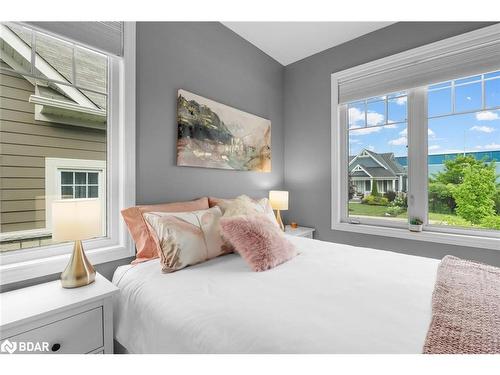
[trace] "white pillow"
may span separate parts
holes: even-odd
[[[246,215],[250,215],[265,214],[270,220],[274,224],[279,227],[275,216],[271,206],[267,198],[263,198],[259,200],[254,200],[245,195],[241,195],[236,198],[229,203],[225,208],[224,212],[223,217],[229,217]]]

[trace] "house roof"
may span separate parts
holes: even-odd
[[[350,163],[349,170],[352,177],[365,177],[367,172],[367,174],[374,178],[395,178],[400,175],[406,174],[405,168],[399,164],[395,158],[393,153],[377,153],[369,150],[363,149],[357,156],[349,156]],[[366,173],[360,173],[357,171],[352,171],[359,165]]]
[[[50,107],[57,107],[59,103],[71,103],[77,112],[84,113],[88,108],[96,119],[106,118],[106,95],[101,95],[90,91],[52,82],[42,82],[43,78],[49,79],[61,82],[71,82],[73,65],[72,60],[73,50],[71,45],[50,37],[44,37],[37,34],[36,43],[35,70],[42,80],[25,76],[24,77],[40,90],[38,90]],[[22,28],[11,25],[1,24],[0,48],[2,52],[2,60],[21,75],[23,71],[28,73],[31,69],[31,34]],[[106,67],[107,62],[106,57],[84,49],[77,49],[75,53],[76,85],[96,91],[106,92],[107,78]],[[66,106],[66,112],[72,111]]]

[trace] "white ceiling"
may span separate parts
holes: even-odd
[[[285,66],[314,54],[389,25],[394,22],[221,22],[226,26],[242,37]]]

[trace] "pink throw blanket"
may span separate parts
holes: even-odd
[[[500,354],[500,268],[465,260],[450,256],[445,256],[439,265],[436,283],[432,299],[432,319],[426,339],[423,351],[427,354]]]

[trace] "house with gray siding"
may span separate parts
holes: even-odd
[[[407,192],[407,170],[398,162],[393,153],[377,153],[364,148],[358,155],[350,156],[349,169],[349,176],[352,184],[357,194],[370,194],[373,184],[376,183],[378,192],[385,193],[389,191],[398,192]]]

